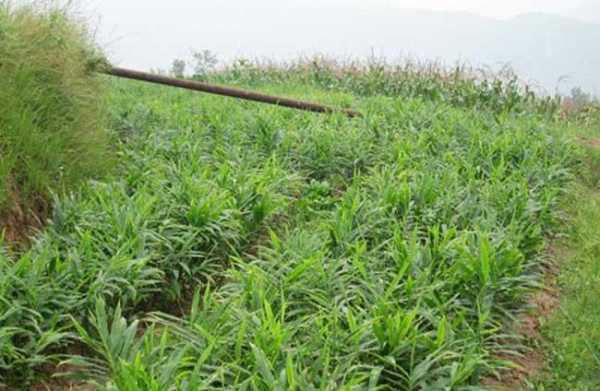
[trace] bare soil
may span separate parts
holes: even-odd
[[[4,241],[14,247],[21,247],[28,244],[30,237],[43,226],[46,219],[49,214],[50,209],[47,202],[41,199],[33,200],[29,200],[27,208],[23,206],[24,202],[22,195],[17,186],[11,186],[8,198],[8,207],[6,211],[0,211],[0,234],[4,234]]]
[[[600,149],[600,139],[596,138],[591,138],[579,136],[577,139],[582,145],[596,149]]]
[[[517,357],[513,356],[509,357],[498,355],[497,358],[512,361],[516,367],[502,372],[499,378],[489,377],[482,381],[482,385],[496,391],[515,391],[524,389],[526,379],[535,378],[543,372],[545,365],[545,357],[541,347],[543,340],[541,333],[541,328],[543,321],[551,316],[560,304],[560,299],[557,281],[558,271],[558,266],[563,260],[568,258],[567,248],[552,246],[547,249],[547,254],[551,261],[544,269],[544,281],[543,288],[531,294],[527,301],[526,306],[529,310],[522,313],[517,319],[515,326],[516,333],[524,338],[527,343],[527,349],[522,355]]]

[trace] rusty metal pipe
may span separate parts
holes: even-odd
[[[203,82],[175,78],[143,72],[116,67],[112,67],[102,71],[107,74],[118,77],[143,81],[186,89],[242,99],[292,108],[307,111],[322,113],[331,113],[340,112],[345,114],[350,117],[363,117],[360,112],[347,109],[341,109],[319,104],[286,98],[268,95],[240,89],[215,85]]]

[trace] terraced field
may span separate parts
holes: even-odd
[[[552,105],[519,92],[509,84],[452,83],[419,75],[363,73],[335,74],[324,69],[279,71],[241,67],[213,77],[217,81],[233,82],[265,91],[357,108],[365,118],[310,114],[128,82],[110,81],[110,127],[119,168],[102,181],[89,182],[72,194],[56,196],[51,221],[28,250],[0,254],[0,383],[24,387],[46,381],[48,375],[70,371],[102,388],[125,390],[206,389],[351,389],[456,390],[477,389],[482,378],[496,374],[524,349],[513,332],[512,321],[523,307],[525,296],[538,282],[548,236],[557,227],[557,206],[578,157],[564,125],[552,119]]]

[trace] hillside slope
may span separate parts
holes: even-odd
[[[49,371],[77,371],[81,380],[118,390],[223,388],[228,389],[348,389],[359,386],[386,389],[465,389],[478,384],[481,378],[509,366],[496,353],[515,358],[523,349],[510,323],[537,281],[545,239],[556,224],[556,206],[575,158],[566,131],[550,118],[530,109],[531,100],[512,89],[467,83],[435,93],[431,79],[414,79],[414,86],[430,90],[431,97],[384,96],[386,77],[349,72],[346,89],[332,89],[325,70],[312,74],[316,83],[303,85],[292,74],[286,83],[271,84],[265,74],[250,70],[219,76],[239,79],[261,90],[354,107],[366,113],[363,119],[316,115],[126,82],[113,82],[110,104],[120,163],[118,174],[106,181],[90,183],[77,194],[56,199],[53,220],[27,253],[0,255],[0,382],[25,387],[44,380]],[[65,358],[69,366],[53,367]]]

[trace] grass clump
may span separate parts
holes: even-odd
[[[104,88],[101,80],[91,72],[90,64],[98,57],[98,52],[87,29],[71,15],[68,8],[62,8],[51,3],[36,3],[18,6],[2,0],[0,7],[0,216],[14,222],[10,217],[16,217],[45,209],[50,191],[61,191],[69,189],[82,180],[103,172],[108,166],[108,135],[105,129],[103,102]]]

